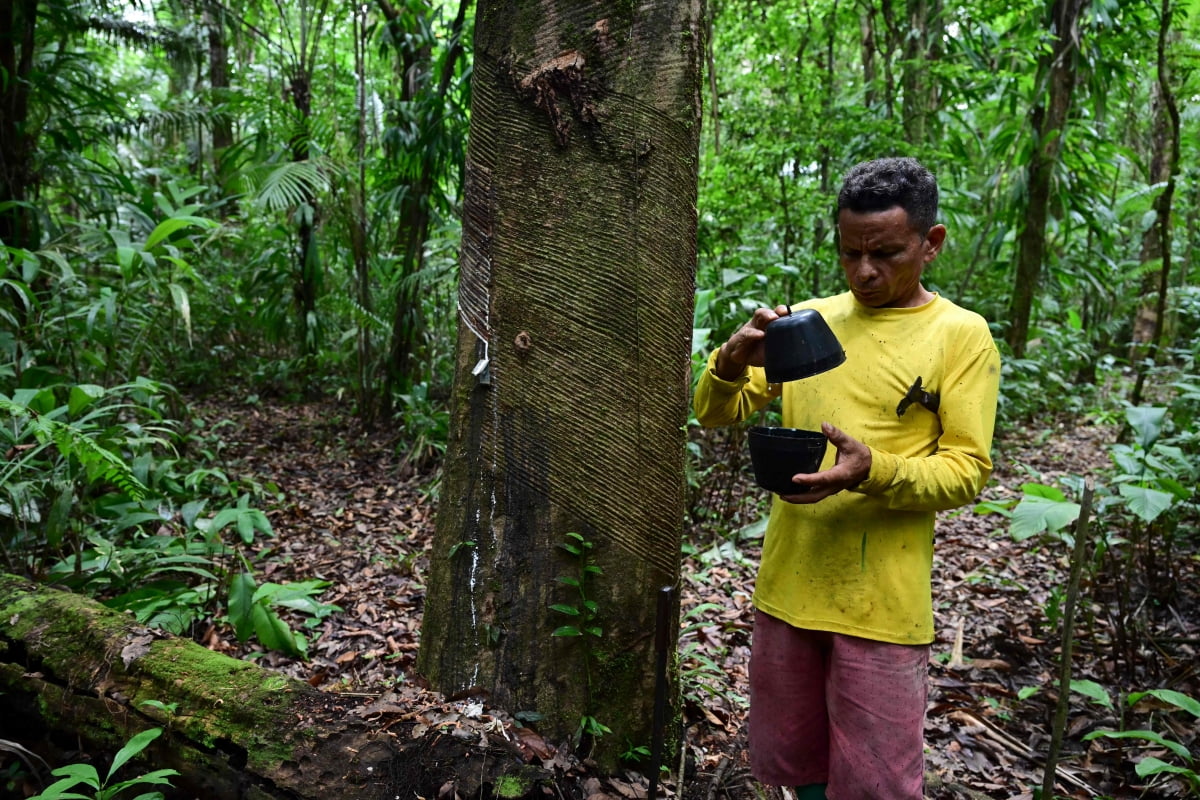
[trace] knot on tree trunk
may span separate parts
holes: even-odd
[[[528,74],[516,81],[516,88],[522,97],[533,102],[534,106],[546,114],[550,120],[558,145],[564,147],[569,143],[570,135],[575,119],[584,124],[593,124],[598,121],[594,103],[595,93],[585,78],[583,69],[587,61],[579,51],[571,50],[539,65]]]

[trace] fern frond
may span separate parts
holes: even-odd
[[[346,296],[345,299],[357,324],[364,327],[374,326],[378,330],[385,333],[391,330],[388,322],[378,315],[366,309],[352,297]]]
[[[19,419],[26,418],[30,420],[30,431],[42,444],[53,443],[64,458],[76,457],[89,476],[113,483],[134,500],[142,500],[149,494],[148,490],[134,474],[132,468],[116,455],[74,426],[37,414],[30,409],[7,398],[0,397],[0,409]]]

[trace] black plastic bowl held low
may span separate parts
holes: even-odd
[[[806,490],[791,480],[795,474],[817,472],[824,457],[828,443],[827,437],[821,432],[790,428],[757,426],[749,429],[748,438],[752,465],[756,483],[771,492],[784,495],[801,493]]]
[[[769,324],[765,331],[765,344],[764,365],[767,381],[771,383],[781,383],[810,377],[838,366],[846,360],[846,354],[840,343],[820,313],[813,309],[801,309],[783,316]]]

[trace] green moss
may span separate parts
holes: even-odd
[[[251,763],[274,764],[291,758],[296,738],[312,735],[297,729],[295,707],[310,687],[274,672],[208,650],[186,639],[160,638],[125,615],[106,609],[87,597],[44,589],[6,577],[0,579],[0,629],[8,628],[13,639],[25,640],[53,681],[77,687],[94,686],[98,676],[111,675],[114,680],[124,675],[123,689],[130,692],[129,708],[159,718],[161,714],[140,706],[145,699],[179,703],[170,724],[185,736],[210,747],[219,739],[230,740],[246,750]],[[53,696],[41,695],[42,712],[49,720],[71,717],[69,705],[58,706]],[[126,739],[124,732],[113,729],[113,742],[119,746]],[[106,648],[119,648],[118,652],[106,652]]]
[[[531,785],[530,781],[522,776],[509,774],[500,776],[496,782],[494,789],[497,797],[511,799],[521,797],[527,793]]]

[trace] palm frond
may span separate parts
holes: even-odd
[[[280,211],[307,202],[310,197],[328,190],[328,181],[320,167],[314,161],[285,162],[274,166],[260,183],[251,175],[251,181],[258,204],[272,211]]]

